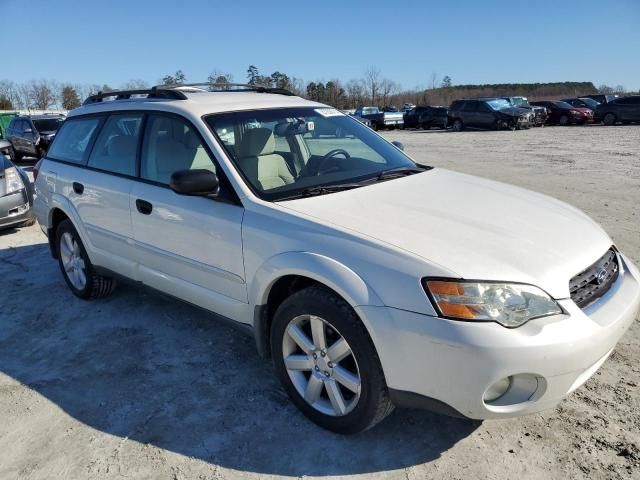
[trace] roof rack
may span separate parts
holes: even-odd
[[[251,91],[262,93],[267,93],[284,95],[289,96],[295,96],[295,94],[288,90],[283,88],[278,88],[252,84],[230,83],[220,83],[201,82],[197,83],[167,84],[154,87],[160,89],[174,91],[180,91],[180,87],[196,87],[209,92],[218,91],[244,92]]]
[[[115,97],[115,100],[129,99],[133,95],[145,95],[149,98],[183,100],[188,99],[186,95],[178,90],[168,88],[164,88],[164,86],[155,86],[149,89],[121,90],[109,91],[103,92],[101,91],[96,94],[89,96],[83,103],[83,105],[93,104],[103,102],[104,98]]]

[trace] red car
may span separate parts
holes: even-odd
[[[577,124],[582,125],[593,121],[593,112],[591,109],[580,107],[575,107],[565,102],[559,101],[535,101],[530,103],[531,105],[542,106],[546,108],[548,113],[547,124],[553,124],[564,125]]]

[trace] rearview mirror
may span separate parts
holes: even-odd
[[[192,170],[182,170],[174,172],[171,176],[170,183],[170,188],[175,192],[182,195],[205,196],[217,196],[219,192],[219,181],[216,174],[206,169],[196,169]]]
[[[404,144],[398,141],[392,141],[391,144],[392,144],[402,151],[404,151],[405,146],[404,145]]]

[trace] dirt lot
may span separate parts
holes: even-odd
[[[108,479],[131,478],[186,479],[353,476],[382,479],[451,478],[640,478],[640,324],[637,320],[597,375],[553,411],[514,420],[475,422],[444,417],[420,411],[398,411],[372,431],[353,437],[339,437],[313,426],[288,401],[275,380],[271,367],[257,356],[252,339],[193,308],[135,288],[121,288],[107,300],[87,303],[74,298],[66,287],[37,226],[0,233],[0,479]],[[386,137],[404,142],[408,153],[421,162],[496,179],[547,193],[578,206],[604,225],[622,250],[640,265],[640,127],[595,127],[547,128],[518,132],[482,132],[398,131],[385,133]]]

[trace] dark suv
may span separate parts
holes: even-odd
[[[457,100],[452,103],[449,109],[448,115],[449,123],[454,131],[460,131],[467,127],[498,130],[506,128],[512,130],[530,127],[533,120],[534,114],[529,110],[512,106],[507,100],[500,98],[495,98],[491,99],[477,99]]]
[[[614,94],[590,94],[588,95],[584,95],[580,97],[583,98],[590,98],[602,104],[614,101],[615,99],[619,98],[618,95]]]
[[[18,161],[25,156],[32,156],[40,159],[46,152],[57,131],[65,118],[62,114],[46,114],[44,115],[26,115],[15,117],[9,124],[6,132],[7,140],[11,143],[10,156],[13,161]]]
[[[428,129],[432,127],[438,127],[444,130],[447,126],[447,117],[448,111],[447,107],[431,106],[417,106],[404,114],[404,124],[405,128],[419,128]]]
[[[640,122],[640,95],[621,97],[606,103],[598,105],[593,116],[596,122],[603,121],[607,125],[613,125],[619,122],[625,124],[633,122]]]

